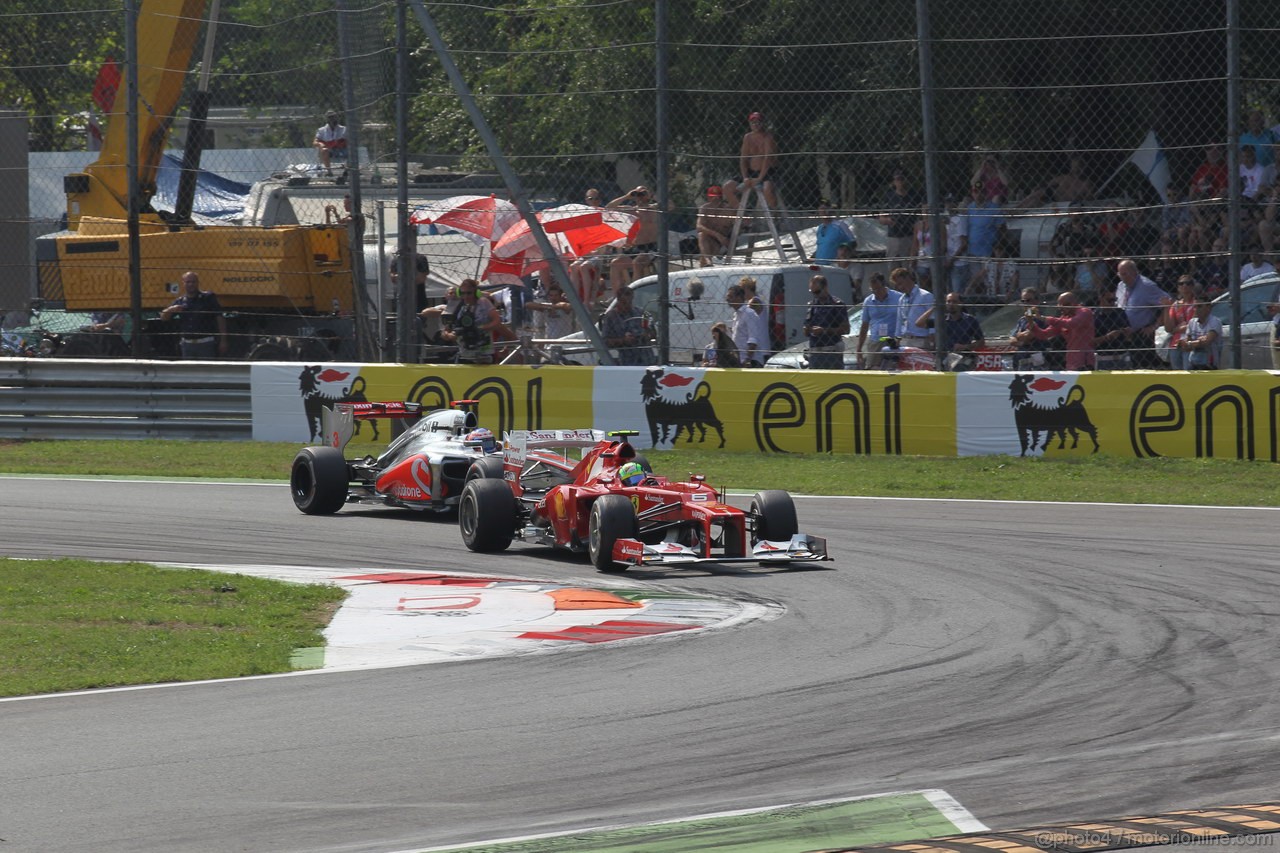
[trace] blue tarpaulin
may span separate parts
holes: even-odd
[[[229,179],[220,175],[201,169],[198,173],[192,212],[206,218],[220,220],[233,220],[243,213],[251,185]],[[164,154],[157,171],[157,190],[152,200],[152,205],[155,209],[172,211],[176,201],[181,170],[181,159],[171,154]]]

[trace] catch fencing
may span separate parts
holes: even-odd
[[[406,9],[394,2],[225,0],[207,68],[212,106],[206,134],[222,175],[249,187],[279,172],[287,219],[308,225],[341,215],[344,194],[355,194],[379,265],[412,207],[428,196],[503,189],[482,137],[419,26],[418,8],[431,16],[506,158],[538,205],[582,201],[593,188],[608,202],[641,184],[654,189],[671,234],[666,261],[696,264],[695,224],[710,187],[743,182],[741,154],[746,133],[765,133],[778,148],[764,175],[775,184],[783,231],[822,224],[827,216],[879,227],[814,248],[846,263],[874,256],[965,291],[976,301],[1010,301],[1022,287],[1091,294],[1114,283],[1117,260],[1130,256],[1171,295],[1184,274],[1208,295],[1229,291],[1242,273],[1274,260],[1276,126],[1280,125],[1280,5],[1268,0],[989,0],[862,0],[837,7],[813,1],[721,3],[615,0],[604,3],[427,4]],[[11,0],[0,13],[0,103],[15,106],[0,123],[0,177],[0,229],[19,250],[0,258],[0,312],[20,319],[36,291],[31,234],[56,230],[62,211],[61,178],[87,163],[113,77],[103,69],[125,57],[124,6],[80,0]],[[329,109],[340,110],[365,171],[343,184],[318,171],[311,141]],[[484,268],[464,242],[433,247],[433,266],[473,275]],[[267,198],[245,190],[245,208],[218,221],[230,227],[267,209]],[[410,164],[409,209],[399,210],[394,186],[401,156]],[[166,146],[178,149],[187,132],[185,98]],[[290,197],[289,180],[306,178],[311,190]],[[746,119],[756,111],[764,120],[754,132]],[[969,228],[967,246],[956,245],[961,227]]]

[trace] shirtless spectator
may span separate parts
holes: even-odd
[[[638,229],[633,239],[610,263],[610,280],[615,295],[636,279],[646,274],[652,267],[657,247],[657,239],[659,224],[659,209],[650,192],[645,186],[641,185],[608,203],[607,208],[624,210],[635,214],[639,223]]]
[[[696,224],[697,237],[700,255],[698,264],[702,267],[710,266],[716,256],[729,254],[729,237],[732,231],[734,217],[724,199],[721,186],[710,186],[706,192],[707,200],[699,209]]]
[[[1078,156],[1071,156],[1067,171],[1052,178],[1042,187],[1038,188],[1021,201],[1016,207],[1027,209],[1039,207],[1052,202],[1078,203],[1092,199],[1094,194],[1094,185],[1084,174],[1084,160]]]
[[[723,196],[728,205],[736,210],[740,203],[740,194],[745,194],[750,188],[758,186],[762,188],[766,200],[771,209],[775,209],[777,202],[775,188],[776,173],[775,169],[778,151],[777,143],[772,133],[766,129],[762,112],[752,112],[748,118],[750,130],[743,136],[739,164],[742,179],[740,183],[731,179],[723,185]]]
[[[581,302],[590,310],[595,303],[603,297],[604,282],[602,274],[603,256],[612,250],[608,246],[602,248],[584,257],[578,258],[571,262],[568,269],[569,279]],[[583,203],[588,206],[599,208],[603,206],[602,192],[597,188],[593,187],[586,190]]]

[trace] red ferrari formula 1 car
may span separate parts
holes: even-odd
[[[699,474],[682,483],[654,475],[626,438],[635,432],[583,430],[512,431],[505,436],[502,478],[476,477],[466,483],[459,506],[459,524],[464,543],[472,551],[501,551],[517,539],[588,553],[593,566],[604,572],[624,571],[631,565],[707,563],[785,563],[829,560],[825,539],[798,532],[796,509],[789,493],[777,489],[756,493],[747,512],[730,505]]]
[[[328,445],[304,447],[293,460],[290,482],[296,508],[307,514],[334,514],[346,503],[363,503],[439,512],[452,510],[458,505],[467,477],[502,476],[502,459],[492,432],[478,426],[475,400],[452,401],[453,408],[433,411],[424,415],[421,404],[409,402],[340,403],[322,412],[322,433]],[[411,424],[379,455],[346,460],[343,451],[361,421],[388,419]]]

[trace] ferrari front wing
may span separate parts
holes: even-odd
[[[665,541],[650,545],[635,539],[619,539],[615,543],[612,555],[614,561],[621,564],[638,565],[707,563],[723,564],[742,563],[769,563],[814,562],[831,560],[827,552],[827,544],[824,538],[798,532],[788,541],[759,541],[753,546],[751,555],[740,557],[715,556],[703,557],[691,547],[675,542]]]

